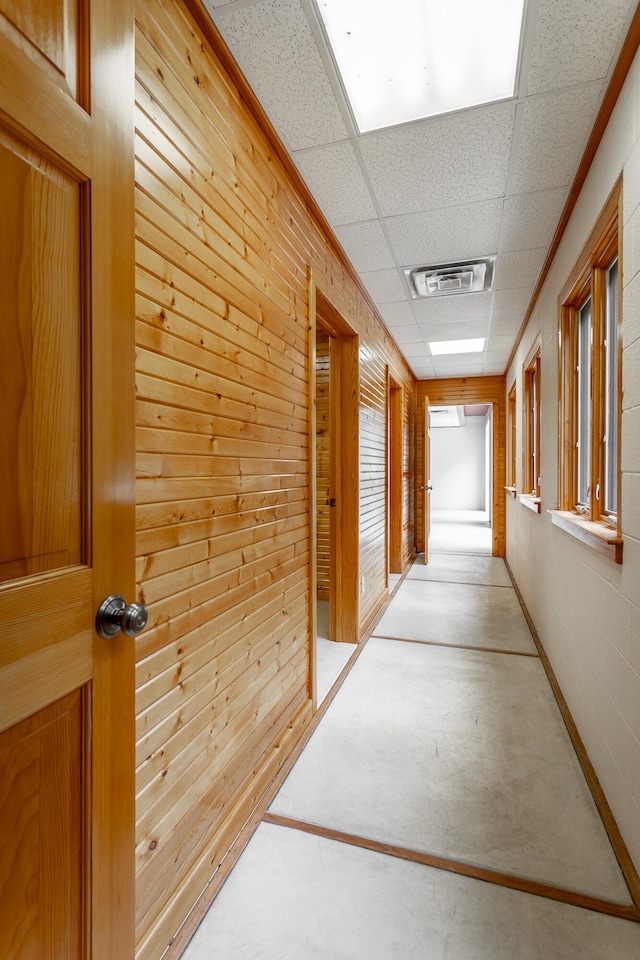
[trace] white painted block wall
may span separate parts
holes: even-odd
[[[531,346],[540,335],[542,345],[541,430],[541,512],[539,516],[507,497],[507,559],[523,595],[635,864],[640,870],[640,58],[636,56],[516,356],[507,374],[507,390],[517,380],[518,489],[522,490],[522,365]],[[558,296],[621,172],[623,176],[623,337],[622,498],[623,564],[617,565],[552,525],[547,510],[558,507]]]

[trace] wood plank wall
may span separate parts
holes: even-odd
[[[361,349],[361,566],[368,586],[360,606],[361,633],[385,595],[385,368],[404,389],[410,418],[415,405],[416,382],[313,205],[242,82],[222,65],[228,56],[214,30],[197,24],[184,0],[140,0],[137,4],[136,110],[137,354],[137,572],[140,598],[149,606],[149,627],[137,640],[137,960],[155,960],[163,954],[310,717],[309,680],[309,517],[309,358],[308,274],[310,269],[358,336]],[[413,498],[406,501],[405,555],[414,550]]]
[[[428,397],[431,405],[493,403],[493,481],[492,502],[493,520],[492,524],[493,546],[493,556],[505,556],[505,495],[504,488],[506,473],[506,419],[505,376],[482,377],[423,380],[418,382],[417,399],[419,414],[416,419],[416,462],[415,477],[416,499],[416,539],[418,552],[424,551],[423,535],[422,498],[418,493],[421,484],[426,482],[423,478],[423,452],[424,435],[422,411],[424,398]]]
[[[329,505],[330,483],[330,413],[329,372],[330,338],[324,331],[316,330],[316,495],[317,537],[317,599],[328,601],[330,594],[330,556],[329,552],[330,538],[330,518]]]

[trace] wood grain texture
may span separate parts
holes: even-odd
[[[98,639],[94,615],[105,596],[117,592],[131,598],[134,586],[133,91],[133,9],[130,0],[0,1],[0,180],[2,220],[1,271],[5,298],[0,348],[1,434],[0,524],[3,528],[0,587],[3,640],[0,662],[0,728],[7,743],[36,718],[44,718],[37,751],[25,739],[21,755],[34,759],[14,779],[12,791],[37,818],[11,828],[14,811],[3,809],[2,826],[12,832],[2,851],[23,831],[28,841],[13,848],[12,874],[29,878],[26,903],[11,901],[12,923],[31,925],[29,907],[43,891],[53,893],[39,909],[47,935],[27,955],[46,958],[131,957],[134,947],[133,889],[134,765],[134,652],[129,641]],[[69,856],[76,856],[81,840],[81,870],[70,884]],[[65,709],[67,694],[83,708]],[[49,716],[62,699],[61,718]],[[17,956],[12,945],[2,956]]]
[[[310,437],[318,374],[310,332],[316,304],[327,333],[338,340],[337,371],[346,385],[345,456],[338,466],[350,504],[340,575],[351,595],[344,629],[357,640],[386,595],[386,369],[405,395],[403,466],[411,469],[416,381],[299,182],[240,78],[229,74],[226,48],[196,3],[139,0],[136,11],[136,336],[137,562],[138,596],[149,605],[149,628],[137,639],[137,935],[139,960],[154,960],[162,954],[252,810],[267,780],[310,718],[313,684],[310,664],[315,601],[310,586],[324,562],[316,555],[315,508],[325,491],[315,490],[317,436]],[[413,488],[406,475],[402,487],[402,555],[407,561],[414,551]],[[358,570],[365,572],[366,593],[359,597]]]
[[[82,693],[76,691],[0,734],[0,952],[0,956],[20,960],[37,957],[43,960],[79,960],[83,957],[85,919],[83,905],[85,846],[83,807],[84,803],[84,714]]]
[[[80,258],[80,186],[35,149],[5,133],[0,133],[0,203],[3,213],[3,228],[0,238],[0,271],[6,314],[0,329],[0,381],[2,385],[2,428],[0,434],[0,582],[82,562],[83,473],[81,432],[82,336]]]

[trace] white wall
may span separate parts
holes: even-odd
[[[536,515],[517,501],[507,497],[507,558],[556,674],[636,867],[640,869],[640,60],[636,57],[512,366],[507,373],[507,392],[517,380],[518,489],[522,490],[522,365],[532,344],[541,336],[541,515]],[[623,409],[621,442],[623,481],[621,514],[624,543],[623,565],[614,563],[551,524],[547,510],[558,506],[558,296],[622,170],[623,178]]]
[[[433,489],[431,495],[431,509],[485,510],[485,417],[466,417],[464,426],[430,428],[430,470]]]

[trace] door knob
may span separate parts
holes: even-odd
[[[137,602],[127,605],[123,597],[119,595],[111,595],[103,601],[96,616],[96,628],[98,635],[105,639],[109,639],[115,636],[121,630],[126,636],[135,636],[141,632],[147,624],[148,614],[146,607],[142,604]]]
[[[425,491],[430,491],[433,489],[431,484],[428,485],[422,485],[420,486],[420,490]]]

